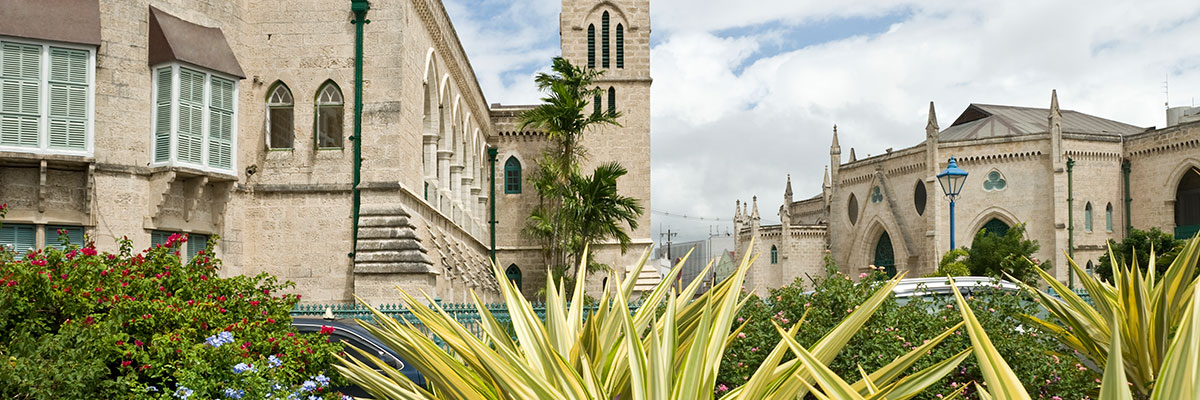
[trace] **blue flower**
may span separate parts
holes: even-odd
[[[157,392],[158,390],[158,388],[152,385],[148,385],[145,389],[149,392]]]
[[[233,372],[237,373],[248,372],[246,371],[253,372],[256,370],[252,364],[240,363],[232,367]]]
[[[179,386],[174,393],[174,397],[182,399],[186,399],[191,396],[194,392],[193,390],[188,388],[184,386]]]
[[[317,385],[314,381],[310,380],[305,380],[302,384],[300,389],[303,391],[310,392],[316,389]]]
[[[276,368],[281,366],[282,365],[282,361],[274,355],[270,355],[268,358],[268,363],[271,368]]]
[[[245,394],[245,390],[236,389],[228,388],[224,390],[224,395],[226,398],[237,399],[241,399]]]
[[[215,335],[206,338],[205,343],[215,348],[220,346],[224,344],[229,344],[234,342],[234,337],[232,333],[227,331],[223,331]]]
[[[320,374],[312,378],[317,382],[323,387],[328,385],[330,381],[329,378],[322,374]]]
[[[343,394],[340,399],[343,400],[354,400],[351,396]]]

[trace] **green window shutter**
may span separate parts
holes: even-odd
[[[63,233],[72,245],[84,246],[84,228],[80,226],[47,225],[45,228],[46,248],[66,249],[59,240],[60,235],[59,231],[63,231]]]
[[[616,93],[614,87],[610,87],[608,90],[608,113],[612,114],[616,112]]]
[[[88,51],[83,51],[51,47],[50,51],[49,110],[49,148],[82,150],[86,148],[87,101],[88,83],[87,79]]]
[[[522,182],[521,173],[522,175],[520,162],[514,157],[510,156],[505,164],[504,171],[505,193],[510,194],[517,194],[521,193],[521,180]]]
[[[41,46],[2,42],[0,46],[0,145],[28,147],[39,147],[40,96]]]
[[[33,225],[17,224],[4,224],[0,229],[0,246],[7,250],[16,252],[16,259],[22,259],[25,254],[31,249],[36,248],[36,227]]]
[[[213,77],[210,94],[209,123],[209,158],[208,162],[210,166],[225,169],[231,168],[232,164],[233,101],[233,81]]]
[[[587,57],[587,64],[588,68],[595,68],[596,64],[596,60],[595,37],[595,27],[593,23],[588,26],[587,47],[588,54]]]
[[[609,68],[609,14],[606,10],[602,15],[601,41],[602,53],[602,60],[601,64],[602,68]]]
[[[168,239],[172,232],[160,231],[151,231],[151,245],[154,246],[166,243]]]
[[[179,80],[179,98],[178,120],[176,143],[177,161],[200,165],[203,160],[203,126],[205,74],[180,67]]]
[[[157,82],[156,82],[155,105],[154,162],[166,162],[170,160],[170,145],[171,131],[172,71],[172,67],[164,67],[156,70]]]
[[[622,24],[618,24],[616,31],[616,68],[623,69],[624,65],[624,29]]]
[[[593,113],[596,114],[600,114],[601,112],[601,106],[602,96],[598,93],[594,96],[593,103]],[[599,90],[599,88],[596,89]]]
[[[196,256],[200,250],[204,250],[207,244],[209,237],[208,235],[194,234],[189,234],[187,245],[186,257],[183,261],[186,263]]]

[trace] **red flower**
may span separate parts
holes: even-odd
[[[143,342],[139,340],[135,340],[134,345],[135,343],[135,346],[139,347],[143,346]]]
[[[130,366],[132,362],[128,360],[124,361],[122,361],[121,364],[122,367],[126,367]]]
[[[139,368],[142,370],[147,370],[152,368],[152,366],[150,365],[144,365]]]
[[[321,326],[320,334],[328,335],[334,333],[335,329],[334,327],[325,326]]]
[[[90,325],[94,323],[94,321],[93,317],[89,316],[88,315],[85,319],[84,324],[86,325]]]
[[[116,345],[120,346],[124,344],[124,341],[118,340],[116,343]]]
[[[86,256],[92,256],[97,255],[97,253],[95,249],[90,247],[86,247],[80,250]],[[113,255],[110,255],[110,260],[112,256]]]
[[[267,321],[269,323],[273,323],[271,324],[275,323],[275,320],[272,318],[268,318]]]
[[[248,303],[252,305],[252,306],[256,306],[260,304],[260,302],[256,300],[253,300]]]

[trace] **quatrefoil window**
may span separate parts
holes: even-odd
[[[1006,180],[1000,172],[992,170],[988,175],[983,184],[985,191],[997,191],[1004,190],[1007,186]]]
[[[876,203],[881,202],[883,198],[880,187],[876,185],[873,189],[871,197],[871,202]]]

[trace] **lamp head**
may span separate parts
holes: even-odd
[[[948,162],[947,168],[937,175],[938,180],[941,185],[944,194],[952,200],[952,201],[958,197],[964,185],[968,173],[957,166],[956,159],[952,156]]]

